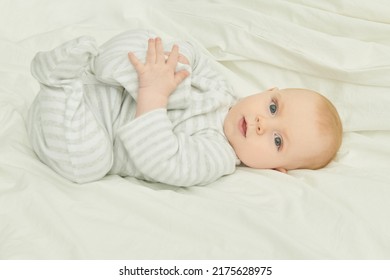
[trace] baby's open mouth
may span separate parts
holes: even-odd
[[[247,129],[247,124],[244,116],[240,121],[239,124],[239,129],[241,133],[244,137],[246,137]]]

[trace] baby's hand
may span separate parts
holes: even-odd
[[[174,45],[171,52],[169,54],[167,59],[165,59],[165,55],[163,49],[162,42],[160,38],[149,39],[146,60],[145,64],[141,63],[131,51],[128,56],[130,61],[137,71],[139,79],[139,92],[151,91],[155,95],[161,94],[168,97],[176,88],[189,74],[187,71],[183,70],[175,73],[176,66],[179,60],[179,55],[178,46]]]
[[[162,42],[160,38],[155,39],[149,39],[148,43],[148,47],[145,64],[139,61],[137,57],[133,53],[129,52],[128,57],[138,74],[139,84],[139,89],[137,103],[137,108],[136,117],[149,111],[160,108],[166,108],[168,103],[168,99],[170,95],[183,80],[189,75],[188,71],[183,70],[176,72],[175,71],[179,58],[179,50],[177,45],[173,46],[166,60],[165,57]]]

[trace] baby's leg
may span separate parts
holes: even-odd
[[[85,68],[95,54],[95,46],[93,40],[84,37],[64,44],[51,51],[38,53],[31,65],[32,73],[41,84],[41,89],[29,112],[28,128],[33,148],[41,160],[61,175],[73,181],[81,183],[97,180],[103,177],[111,169],[113,158],[111,137],[89,103],[81,77]]]

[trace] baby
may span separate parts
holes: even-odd
[[[198,52],[191,43],[177,41],[166,45],[150,31],[138,30],[120,34],[98,48],[93,38],[85,36],[65,43],[50,51],[38,53],[32,62],[31,68],[33,76],[40,82],[41,89],[29,111],[28,128],[33,148],[41,160],[61,175],[75,182],[82,183],[98,180],[109,174],[134,177],[144,180],[180,186],[204,185],[233,172],[241,162],[247,166],[259,169],[273,169],[283,172],[300,168],[318,169],[329,163],[335,155],[341,143],[342,131],[340,119],[334,106],[322,95],[306,89],[281,89],[273,88],[237,101],[231,88],[220,74],[214,70],[208,57]]]

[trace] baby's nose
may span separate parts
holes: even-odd
[[[258,135],[262,135],[264,132],[264,121],[260,116],[256,116],[255,121],[256,127],[255,125],[256,131],[256,132]]]

